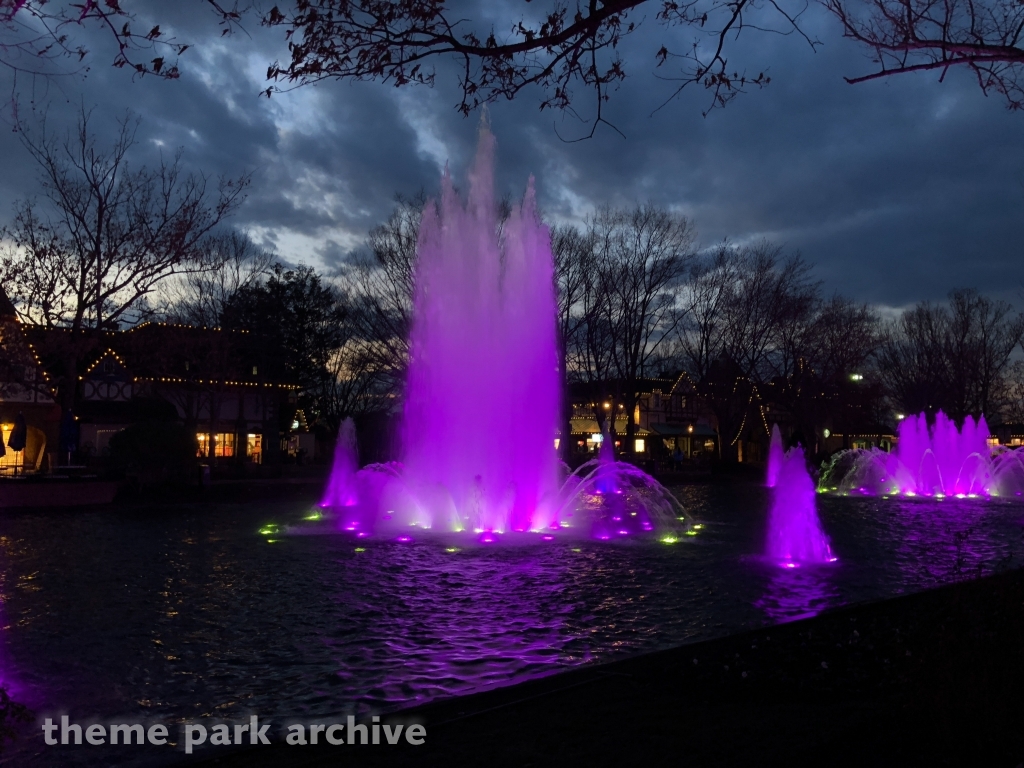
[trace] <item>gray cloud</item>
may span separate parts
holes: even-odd
[[[892,307],[943,295],[953,286],[971,286],[1015,300],[1023,274],[1018,227],[1024,205],[1024,117],[1007,112],[997,97],[985,98],[966,74],[951,71],[942,85],[932,75],[906,76],[849,87],[841,77],[870,70],[864,52],[841,38],[831,19],[815,6],[805,18],[805,27],[826,44],[815,53],[795,36],[748,35],[731,60],[755,73],[768,66],[773,83],[702,119],[708,96],[696,88],[652,114],[673,87],[654,76],[654,53],[665,38],[685,47],[686,34],[657,26],[651,18],[622,46],[629,77],[613,98],[605,115],[627,138],[602,127],[591,141],[565,143],[556,135],[579,136],[587,127],[538,109],[536,93],[490,108],[490,117],[499,145],[498,192],[520,196],[530,173],[536,175],[539,201],[550,220],[576,220],[600,204],[627,205],[644,199],[678,208],[694,218],[704,243],[769,237],[803,253],[829,288]],[[183,4],[160,4],[164,25],[197,44],[182,60],[182,78],[176,82],[137,80],[104,64],[110,57],[100,40],[89,77],[37,89],[36,104],[49,103],[49,123],[69,124],[78,105],[95,106],[97,117],[108,120],[130,108],[143,118],[137,157],[140,163],[182,145],[187,165],[215,177],[253,171],[255,184],[235,222],[286,258],[336,268],[390,210],[395,194],[434,190],[445,161],[459,180],[474,153],[477,117],[463,118],[452,108],[459,101],[452,66],[441,65],[437,87],[396,89],[372,83],[326,83],[268,99],[257,97],[267,63],[283,51],[278,31],[253,28],[224,40],[205,18],[179,10]],[[0,137],[5,173],[0,180],[0,220],[7,216],[15,198],[35,192],[34,169],[13,133]],[[581,92],[580,110],[585,116],[590,106]],[[30,96],[22,86],[23,115]]]

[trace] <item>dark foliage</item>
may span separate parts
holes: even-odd
[[[112,436],[109,443],[111,465],[142,485],[189,482],[194,475],[197,463],[197,445],[194,433],[188,431],[183,425],[168,421],[143,421],[129,426]]]
[[[344,295],[324,281],[312,267],[302,265],[292,270],[276,264],[266,282],[242,287],[225,302],[222,323],[225,328],[248,331],[257,336],[263,361],[261,367],[269,373],[277,373],[301,387],[300,405],[306,409],[307,418],[325,417],[334,420],[339,415],[332,413],[330,394],[336,375],[333,368],[334,358],[348,338],[348,309]]]

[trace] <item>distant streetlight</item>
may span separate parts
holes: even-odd
[[[850,376],[851,380],[856,381],[860,381],[864,379],[863,375],[855,373]]]

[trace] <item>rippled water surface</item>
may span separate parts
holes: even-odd
[[[645,652],[815,613],[827,607],[903,593],[1020,564],[1024,549],[1024,506],[966,499],[937,501],[818,497],[823,523],[839,561],[829,566],[784,570],[760,558],[767,507],[764,489],[747,483],[679,487],[675,492],[703,528],[677,543],[562,541],[515,546],[479,546],[447,540],[359,541],[340,535],[283,535],[271,541],[257,531],[268,523],[302,526],[309,501],[240,505],[187,505],[9,513],[0,519],[0,620],[3,624],[0,673],[11,691],[40,714],[70,713],[72,719],[177,721],[209,715],[231,719],[255,713],[278,720],[391,710],[423,700],[511,682],[577,665]],[[99,759],[80,750],[63,754],[73,763]],[[37,754],[22,753],[26,763],[48,764]]]

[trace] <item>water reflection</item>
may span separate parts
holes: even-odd
[[[834,581],[837,564],[809,565],[790,568],[779,566],[775,562],[763,564],[768,573],[764,593],[754,604],[763,611],[772,623],[781,623],[815,616],[823,610],[843,604],[842,593]]]
[[[20,698],[39,712],[66,712],[73,717],[176,721],[209,715],[235,719],[256,711],[266,718],[307,718],[391,710],[428,699],[521,680],[588,662],[600,662],[807,616],[833,606],[889,596],[1020,563],[1024,506],[954,500],[926,501],[822,496],[818,510],[839,563],[788,569],[748,558],[762,549],[768,508],[764,487],[735,484],[680,488],[680,499],[701,527],[671,544],[654,541],[550,541],[527,546],[455,545],[418,536],[409,544],[333,535],[261,536],[260,528],[304,525],[309,503],[172,507],[71,513],[13,513],[0,520],[0,671],[22,685]],[[74,758],[107,765],[98,753],[79,751]]]

